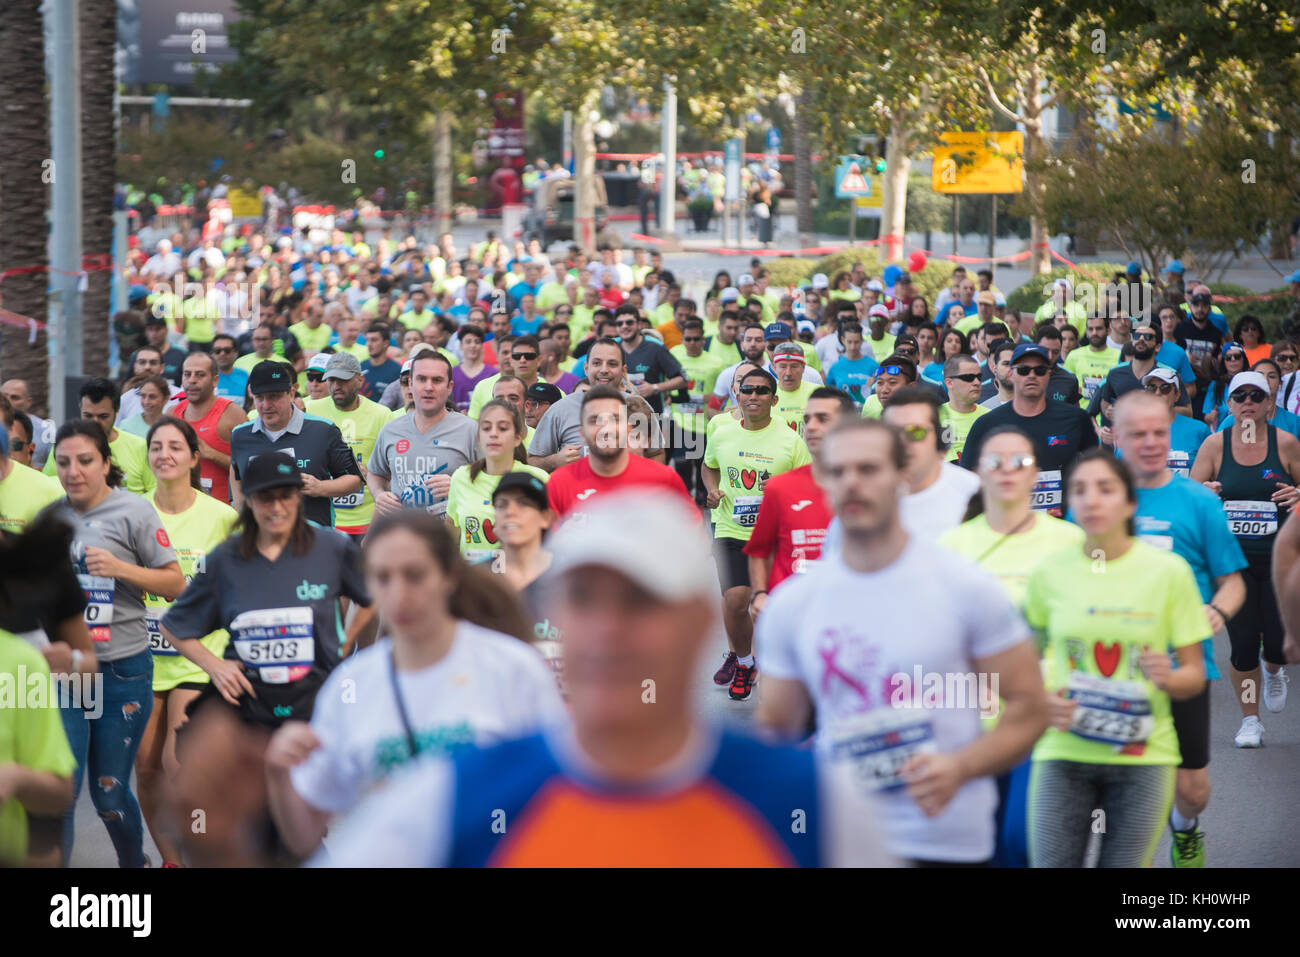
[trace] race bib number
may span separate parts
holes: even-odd
[[[1039,472],[1031,494],[1031,508],[1038,510],[1060,509],[1063,500],[1062,493],[1062,474],[1060,470],[1045,470]]]
[[[1087,376],[1083,376],[1083,393],[1086,398],[1090,400],[1098,387],[1105,381],[1105,377]]]
[[[1184,451],[1176,450],[1171,449],[1167,461],[1168,468],[1177,474],[1185,476],[1190,476],[1190,457],[1188,453]]]
[[[240,660],[248,667],[256,669],[261,680],[269,684],[285,684],[299,680],[308,674],[315,659],[315,647],[312,611],[309,607],[294,607],[243,612],[230,625],[233,646]]]
[[[755,525],[763,496],[742,496],[734,499],[732,517],[734,522],[742,527],[751,528]]]
[[[359,507],[364,501],[364,490],[352,493],[342,496],[335,497],[331,501],[334,507],[338,509],[349,509]]]
[[[1145,687],[1142,683],[1112,680],[1074,670],[1070,674],[1066,695],[1077,703],[1070,731],[1080,737],[1105,743],[1121,746],[1145,742],[1154,729],[1155,721]]]
[[[705,407],[705,398],[701,395],[696,395],[692,394],[687,402],[678,404],[677,408],[682,412],[686,414],[698,414],[703,412]]]
[[[1229,500],[1224,502],[1224,509],[1229,528],[1233,535],[1244,538],[1261,538],[1270,536],[1276,533],[1278,528],[1277,504],[1270,501]]]
[[[629,372],[627,375],[628,382],[634,389],[638,386],[646,381],[646,375],[643,373],[633,373]]]
[[[471,564],[479,564],[493,561],[500,554],[498,550],[494,549],[469,549],[464,552],[465,560]]]
[[[179,652],[175,648],[161,633],[160,621],[165,609],[152,606],[145,606],[145,618],[150,650],[154,655],[169,656],[178,656]]]
[[[814,559],[796,558],[793,562],[793,570],[795,574],[806,574],[815,570],[822,562],[818,559]]]
[[[83,616],[93,641],[107,643],[110,639],[110,630],[113,619],[114,609],[115,579],[114,578],[94,576],[87,574],[78,574],[78,581],[83,590],[87,604]]]
[[[203,491],[207,494],[211,494],[213,487],[213,480],[208,477],[200,477],[200,484]]]
[[[856,780],[868,791],[885,791],[902,787],[906,783],[900,776],[901,769],[913,755],[937,752],[932,725],[927,715],[914,711],[885,708],[836,722],[828,730],[829,759],[836,762],[851,762]]]

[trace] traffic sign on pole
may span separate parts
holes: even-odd
[[[840,198],[852,198],[871,194],[871,183],[862,172],[860,159],[855,157],[844,157],[836,171],[835,180],[835,197]]]

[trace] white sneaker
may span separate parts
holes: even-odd
[[[1270,674],[1267,670],[1262,668],[1262,674],[1264,687],[1263,702],[1268,711],[1276,713],[1284,709],[1287,698],[1289,678],[1285,674],[1285,669],[1280,667],[1276,674]]]
[[[1258,717],[1252,715],[1244,718],[1241,726],[1234,739],[1235,745],[1239,748],[1256,748],[1261,747],[1264,728]]]

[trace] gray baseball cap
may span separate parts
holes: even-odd
[[[349,380],[362,374],[360,362],[353,354],[346,352],[339,352],[330,356],[325,367],[324,379],[332,379]]]

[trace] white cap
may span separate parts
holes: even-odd
[[[1244,386],[1255,386],[1264,392],[1267,396],[1270,392],[1268,381],[1263,373],[1255,371],[1242,371],[1233,376],[1228,391],[1229,397],[1238,389]]]
[[[884,292],[884,287],[881,281],[876,279],[871,279],[866,285],[866,289],[879,292]]]
[[[1180,380],[1177,371],[1167,366],[1156,366],[1142,378],[1141,383],[1144,387],[1148,382],[1155,381],[1163,382],[1175,386],[1180,386]]]
[[[748,284],[753,284],[755,280],[751,274],[747,273],[740,276],[737,281],[737,286],[742,286]]]
[[[812,277],[811,284],[813,289],[827,289],[829,286],[829,280],[825,273],[817,273]]]
[[[675,602],[694,597],[716,598],[711,547],[697,512],[680,499],[667,493],[638,489],[603,495],[564,522],[549,542],[557,572],[562,575],[593,564],[617,571],[659,598]],[[662,556],[672,556],[672,561],[663,561]]]
[[[324,353],[316,353],[307,364],[306,368],[315,371],[320,371],[324,372],[331,355]]]
[[[1056,287],[1061,287],[1072,291],[1072,283],[1068,277],[1060,277],[1055,280],[1053,285]]]
[[[720,301],[724,303],[728,302],[737,301],[739,297],[739,292],[737,288],[732,286],[728,286],[723,289],[719,295]]]
[[[890,316],[889,309],[884,304],[878,303],[868,309],[868,318],[877,316],[887,318]]]

